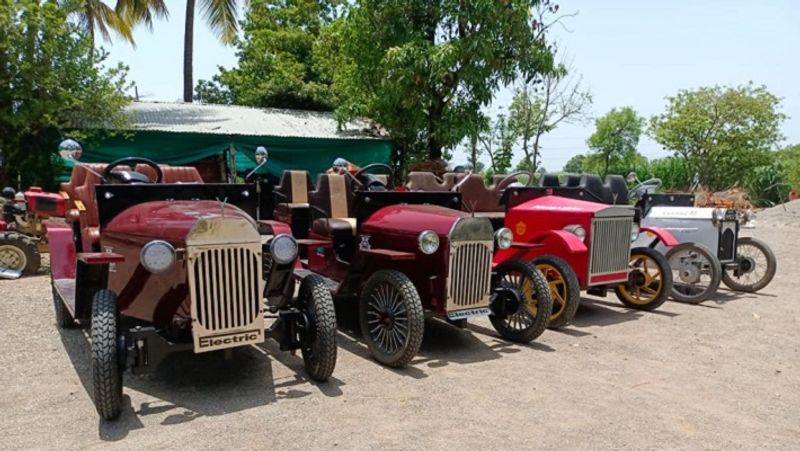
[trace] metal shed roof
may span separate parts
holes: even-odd
[[[133,115],[133,130],[152,130],[183,133],[200,133],[220,135],[242,135],[339,139],[389,139],[385,132],[366,121],[353,121],[340,127],[332,113],[311,111],[268,108],[267,109],[238,106],[185,103],[134,102],[125,109]]]

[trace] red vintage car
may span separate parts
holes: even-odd
[[[194,168],[161,166],[142,158],[127,158],[102,166],[89,167],[78,163],[73,170],[73,181],[82,180],[81,186],[65,186],[77,211],[74,224],[52,223],[46,228],[51,247],[51,271],[56,320],[59,327],[72,327],[78,322],[90,325],[94,404],[102,419],[117,418],[122,408],[122,371],[142,373],[153,369],[172,353],[180,351],[207,352],[262,343],[267,336],[276,339],[283,350],[301,349],[307,373],[315,380],[326,380],[332,373],[336,359],[334,303],[319,277],[303,278],[296,300],[293,272],[297,261],[297,244],[286,224],[269,220],[255,220],[263,192],[271,199],[271,187],[255,184],[204,184]],[[74,142],[63,145],[64,156],[70,156],[77,146]],[[265,317],[276,320],[265,331]]]
[[[325,277],[334,296],[343,299],[357,299],[361,331],[374,358],[385,365],[396,367],[404,366],[416,355],[422,340],[425,314],[436,316],[463,327],[469,318],[487,315],[501,336],[512,341],[529,342],[545,331],[552,302],[546,282],[532,264],[521,260],[509,259],[501,264],[493,263],[494,250],[511,247],[511,231],[502,228],[495,231],[489,221],[454,209],[462,204],[459,193],[419,193],[392,190],[391,168],[382,164],[371,164],[352,174],[347,171],[319,175],[314,191],[305,191],[309,185],[306,173],[286,172],[277,192],[276,217],[308,230],[308,238],[298,242],[308,250],[302,274],[319,274]],[[310,219],[304,224],[296,220],[305,216]],[[387,174],[370,174],[377,169]]]
[[[640,232],[652,233],[668,246],[677,244],[673,236],[660,228],[640,229],[634,221],[635,210],[625,201],[618,205],[605,205],[587,186],[597,181],[588,177],[574,182],[572,187],[541,187],[521,186],[516,178],[524,173],[532,181],[531,173],[522,172],[505,176],[496,176],[493,184],[487,187],[478,174],[447,174],[441,179],[429,173],[410,173],[408,187],[412,190],[447,190],[463,194],[462,208],[491,219],[495,227],[508,227],[513,233],[515,242],[524,243],[498,252],[494,258],[496,263],[512,260],[531,261],[544,273],[550,286],[554,304],[549,327],[558,328],[568,325],[578,308],[581,290],[604,297],[609,289],[613,289],[622,303],[630,308],[652,310],[664,303],[669,295],[672,282],[672,274],[664,257],[649,246],[632,248],[632,243]],[[618,193],[600,182],[603,196],[613,197]]]

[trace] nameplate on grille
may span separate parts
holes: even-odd
[[[448,319],[453,320],[458,320],[470,318],[472,317],[487,316],[491,314],[491,309],[483,307],[482,308],[478,308],[462,310],[447,313]]]

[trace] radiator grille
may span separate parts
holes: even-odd
[[[261,297],[259,292],[261,268],[257,254],[253,249],[239,247],[204,248],[191,261],[192,286],[194,313],[199,324],[208,332],[217,332],[243,328],[253,324],[259,316]]]
[[[493,243],[480,241],[452,242],[450,247],[447,301],[447,307],[448,311],[477,307],[488,306],[491,274]]]
[[[591,276],[627,271],[629,263],[633,217],[609,217],[607,218],[595,218],[592,223],[591,238],[590,244],[591,248],[591,254],[589,274]]]
[[[726,262],[735,260],[736,252],[736,236],[735,229],[736,225],[735,222],[724,221],[722,223],[719,241],[718,258],[721,262]]]

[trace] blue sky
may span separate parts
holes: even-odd
[[[611,0],[560,0],[561,12],[577,11],[578,15],[564,21],[569,31],[557,29],[552,36],[594,96],[592,116],[600,116],[614,107],[631,106],[646,117],[663,111],[666,97],[682,89],[711,85],[738,85],[749,81],[766,85],[769,90],[783,99],[783,112],[791,117],[784,122],[785,143],[800,143],[800,0],[743,1],[723,0],[675,0],[671,1]],[[142,100],[176,101],[182,97],[182,57],[184,1],[166,0],[172,18],[166,22],[156,23],[153,34],[142,28],[136,31],[137,48],[121,43],[106,45],[113,61],[121,61],[130,66],[130,78],[137,83]],[[586,152],[585,141],[594,129],[592,123],[585,126],[564,126],[543,138],[543,165],[550,170],[559,170],[572,155]],[[198,12],[195,33],[195,78],[209,78],[219,65],[230,67],[236,63],[234,49],[220,45],[206,27]],[[649,158],[667,155],[657,143],[645,138],[638,149]],[[510,101],[510,90],[501,90],[490,108],[492,112],[501,111]]]

